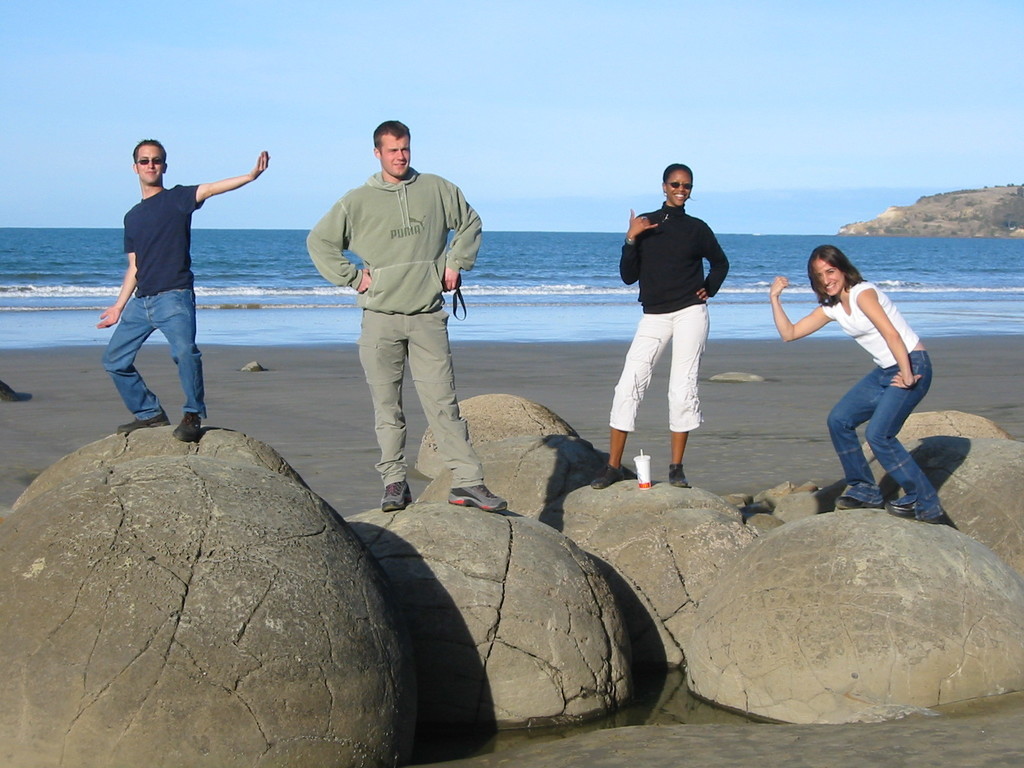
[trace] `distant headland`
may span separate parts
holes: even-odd
[[[922,197],[911,206],[892,206],[871,221],[850,223],[840,228],[838,235],[862,236],[967,237],[1024,238],[1024,184],[956,191]]]

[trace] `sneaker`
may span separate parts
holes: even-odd
[[[591,487],[595,489],[606,489],[611,485],[624,479],[624,474],[621,467],[618,468],[607,465],[599,476],[591,482]]]
[[[691,487],[685,476],[682,463],[678,464],[669,464],[669,484],[675,487],[686,488]]]
[[[412,497],[410,489],[406,481],[394,482],[386,485],[385,491],[381,501],[381,510],[385,512],[391,512],[403,510],[412,502]]]
[[[485,511],[492,512],[507,510],[507,501],[493,494],[483,483],[476,486],[452,488],[448,500],[450,504],[461,506],[473,506]]]
[[[885,507],[886,511],[891,515],[906,519],[915,519],[917,510],[916,502],[900,502],[895,501],[891,502],[886,502]]]
[[[836,499],[835,506],[836,510],[872,509],[882,509],[883,506],[881,502],[876,503],[866,502],[848,495],[842,495]]]
[[[186,412],[183,417],[182,420],[172,433],[174,438],[183,442],[199,442],[201,435],[201,419],[198,413]]]
[[[169,426],[170,422],[165,412],[162,409],[158,414],[147,419],[136,419],[129,423],[118,426],[116,432],[118,434],[128,434],[139,429],[154,427]]]

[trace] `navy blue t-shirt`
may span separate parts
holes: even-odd
[[[124,217],[124,251],[136,254],[136,296],[144,297],[170,290],[193,288],[190,250],[192,213],[201,206],[196,204],[196,186],[182,186],[178,185],[137,203]]]

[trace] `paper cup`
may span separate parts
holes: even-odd
[[[638,484],[639,488],[646,489],[652,487],[651,474],[651,456],[642,454],[633,458],[636,471]]]

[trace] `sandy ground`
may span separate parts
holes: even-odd
[[[966,707],[947,716],[858,726],[677,725],[595,731],[473,758],[466,766],[675,766],[680,764],[823,766],[1024,766],[1024,696],[1014,695]],[[784,481],[830,483],[840,478],[823,421],[830,407],[872,364],[850,340],[808,339],[789,345],[774,341],[711,341],[703,362],[701,392],[705,424],[692,434],[685,461],[687,474],[693,484],[719,494],[760,491]],[[354,345],[303,347],[211,346],[203,348],[210,425],[242,431],[277,448],[314,490],[344,515],[377,507],[381,490],[369,399]],[[0,402],[0,517],[40,471],[67,453],[113,432],[117,424],[131,420],[100,364],[100,347],[5,350],[0,354],[0,379],[22,396],[18,402]],[[455,347],[455,358],[460,398],[489,393],[517,394],[548,406],[597,447],[606,449],[608,408],[627,344],[598,342],[582,344],[464,344]],[[959,410],[989,417],[1019,439],[1024,437],[1024,417],[1019,376],[1024,360],[1024,336],[929,339],[935,370],[934,387],[919,410]],[[656,374],[626,456],[641,448],[654,457],[655,479],[666,479],[668,451],[665,360]],[[180,389],[165,346],[149,345],[140,356],[138,365],[174,420],[179,417]],[[414,464],[425,423],[411,388],[405,398],[410,426],[408,456]],[[755,373],[767,379],[759,383],[717,383],[707,378],[728,371]],[[252,374],[238,369],[254,359],[269,370]],[[414,495],[427,481],[411,475]]]
[[[701,397],[705,423],[692,434],[684,461],[692,484],[719,494],[762,491],[786,480],[829,483],[841,477],[828,437],[824,419],[833,402],[872,365],[866,355],[846,339],[810,339],[790,344],[774,341],[711,341],[702,366]],[[204,424],[242,431],[275,447],[316,491],[344,515],[376,507],[382,490],[374,465],[378,456],[372,425],[372,410],[354,345],[293,347],[219,346],[203,347],[209,417]],[[113,432],[118,424],[131,420],[100,364],[101,348],[76,347],[0,352],[0,379],[25,398],[18,402],[0,402],[0,509],[10,506],[35,475],[62,456]],[[490,393],[514,393],[548,406],[600,449],[606,450],[610,401],[626,349],[626,344],[472,344],[455,347],[455,360],[460,398]],[[1024,438],[1024,414],[1018,377],[1024,361],[1024,336],[933,339],[929,343],[936,374],[932,389],[919,410],[961,410],[991,418],[1016,437]],[[627,459],[641,449],[652,455],[655,479],[666,479],[668,458],[667,359],[662,361],[641,410],[637,430],[627,446]],[[141,353],[138,366],[174,421],[180,416],[181,391],[165,346],[149,345]],[[414,464],[425,423],[410,382],[405,401],[409,425],[408,458]],[[736,384],[706,381],[713,375],[732,371],[759,374],[765,382]],[[269,370],[252,374],[238,369],[254,359]],[[411,476],[414,495],[427,483]]]

